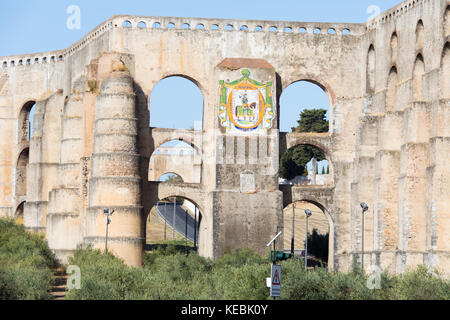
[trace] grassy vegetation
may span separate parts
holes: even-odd
[[[193,251],[186,255],[183,241],[168,243],[144,255],[144,268],[135,268],[126,266],[123,261],[111,254],[105,255],[101,251],[90,248],[78,249],[69,260],[69,264],[79,266],[81,270],[81,290],[70,290],[65,299],[94,300],[159,300],[263,300],[268,298],[269,292],[265,282],[270,273],[269,254],[264,257],[247,250],[238,250],[233,253],[225,255],[214,262],[199,256]],[[367,287],[367,276],[362,275],[356,270],[346,274],[337,272],[331,273],[321,267],[305,272],[303,260],[291,259],[281,263],[283,270],[283,278],[282,299],[299,300],[336,300],[397,299],[401,300],[438,299],[450,300],[450,281],[431,273],[423,266],[400,275],[389,275],[384,272],[381,276],[381,289],[372,290]],[[56,260],[42,236],[31,234],[11,220],[0,219],[0,299],[34,300],[50,298],[49,292],[53,281],[52,268],[56,267]]]
[[[127,267],[122,261],[112,255],[105,256],[100,252],[89,248],[77,251],[69,263],[81,266],[82,276],[82,290],[71,290],[65,299],[133,299],[192,300],[241,300],[246,299],[263,300],[268,298],[269,290],[266,286],[265,280],[270,274],[269,256],[263,257],[246,250],[240,250],[226,255],[214,262],[203,258],[192,252],[187,257],[182,249],[178,252],[176,243],[170,243],[167,247],[158,249],[144,255],[144,268]],[[450,282],[440,277],[430,274],[424,266],[403,275],[392,276],[382,273],[381,290],[372,290],[367,287],[367,277],[355,271],[347,274],[341,273],[331,273],[321,267],[305,272],[303,260],[292,259],[281,263],[283,270],[283,282],[282,299],[301,300],[331,300],[402,299],[450,299]]]
[[[12,220],[0,219],[0,300],[42,300],[50,298],[49,291],[52,285],[53,279],[53,275],[51,270],[56,264],[56,260],[54,255],[48,247],[42,236],[37,235],[27,232],[23,226],[19,226]]]

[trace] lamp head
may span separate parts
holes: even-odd
[[[306,211],[305,209],[305,213],[307,217],[309,217],[313,214],[312,213],[308,208]]]
[[[360,204],[362,209],[363,209],[363,212],[365,212],[369,209],[366,203],[364,203],[364,202]]]

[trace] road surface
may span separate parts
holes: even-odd
[[[194,228],[195,222],[194,218],[183,209],[181,205],[177,204],[175,207],[175,230],[179,233],[184,237],[186,236],[186,214],[187,216],[187,238],[194,242]],[[157,214],[166,221],[171,228],[173,224],[174,208],[174,203],[159,203],[156,207]],[[196,236],[198,241],[198,216],[197,219],[197,231]]]

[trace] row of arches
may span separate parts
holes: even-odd
[[[3,60],[2,66],[3,68],[7,68],[9,66],[13,67],[18,66],[23,66],[27,65],[39,64],[43,63],[44,64],[50,62],[54,63],[58,61],[63,61],[63,56],[61,55],[57,57],[56,56],[44,57],[37,57],[33,59],[31,58],[23,59],[19,59],[16,64],[16,60],[4,61]]]
[[[351,34],[351,30],[347,27],[340,29],[333,27],[328,28],[323,30],[319,27],[312,28],[300,27],[296,29],[290,26],[283,27],[271,26],[268,29],[269,32],[279,33],[277,32],[291,33],[308,34],[306,33],[319,34],[328,34],[332,35],[336,34],[349,35]],[[188,23],[182,23],[180,27],[181,30],[208,30],[204,23],[197,23],[194,28]],[[223,26],[223,30],[230,31],[236,30],[243,31],[251,31],[248,25],[242,25],[236,29],[233,24],[226,24]],[[135,26],[139,29],[144,29],[148,27],[147,22],[143,21],[139,21]],[[126,20],[122,23],[122,27],[127,28],[133,28],[133,24],[130,20]],[[159,29],[163,28],[162,22],[154,22],[151,27],[153,29]],[[264,26],[260,25],[256,25],[253,29],[254,32],[261,32],[264,30]],[[176,29],[176,26],[174,22],[169,22],[165,27],[167,29]],[[209,30],[220,30],[219,24],[213,23],[209,28]]]
[[[422,101],[424,98],[423,78],[426,72],[425,60],[423,52],[425,35],[425,28],[422,20],[419,20],[416,27],[416,35],[415,48],[416,52],[411,79],[412,79],[411,96],[411,101]],[[398,75],[398,65],[399,43],[397,32],[395,31],[391,34],[390,47],[390,55],[391,61],[387,79],[386,106],[386,111],[391,111],[395,109],[396,94],[397,86],[399,82]],[[376,65],[376,53],[374,45],[370,44],[367,56],[366,75],[366,90],[369,95],[375,93]],[[445,75],[448,73],[450,62],[450,44],[447,40],[442,51],[441,62],[442,71],[440,79],[441,85],[441,97],[450,97],[450,92],[449,81]],[[450,5],[446,11],[446,16],[445,21],[449,20]],[[446,21],[444,24],[447,25]]]

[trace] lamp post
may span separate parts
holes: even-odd
[[[292,218],[292,228],[291,245],[291,254],[294,255],[295,245],[295,203],[293,203],[292,210],[293,217]]]
[[[312,213],[308,208],[306,211],[305,209],[306,219],[306,230],[305,247],[305,271],[307,271],[307,267],[308,253],[308,219],[312,214]]]
[[[107,216],[106,232],[105,243],[105,255],[107,255],[108,238],[108,234],[109,224],[111,223],[111,219],[110,218],[113,214],[115,211],[114,209],[110,214],[109,210],[111,209],[104,209],[104,212]]]
[[[175,197],[174,196],[173,207],[173,226],[172,224],[173,230],[173,240],[175,240],[175,231],[176,215],[176,202],[177,198]]]
[[[361,251],[361,272],[363,275],[364,271],[364,215],[368,208],[367,204],[363,202],[360,205],[362,209],[362,228]]]

